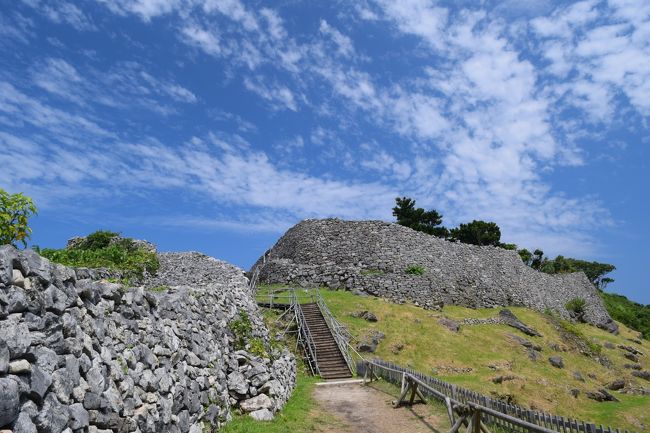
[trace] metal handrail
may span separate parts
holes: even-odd
[[[249,288],[252,292],[256,288],[258,279],[259,279],[260,270],[260,266],[259,265],[254,267],[253,273],[249,282]],[[271,251],[272,253],[272,248],[271,248],[264,253],[262,257],[262,269],[266,264],[267,260],[267,256],[270,261]]]
[[[339,349],[345,360],[348,367],[353,374],[356,370],[356,366],[353,362],[348,349],[349,343],[351,336],[348,330],[336,320],[324,301],[319,290],[316,293],[316,302],[322,313],[328,327],[332,333]]]
[[[299,338],[302,336],[303,340],[303,344],[307,353],[308,363],[313,374],[316,375],[320,375],[320,371],[318,365],[315,346],[310,332],[305,319],[304,314],[295,294],[295,291],[292,291],[292,308],[294,308],[296,320],[298,324],[299,332]]]

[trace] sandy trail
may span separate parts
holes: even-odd
[[[325,433],[429,433],[441,431],[437,426],[441,425],[441,419],[428,413],[427,406],[418,403],[412,407],[405,407],[394,409],[391,404],[394,397],[374,388],[358,384],[319,386],[314,390],[314,396],[323,410],[327,411],[341,421],[342,427],[336,430],[328,429]]]

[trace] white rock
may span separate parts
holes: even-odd
[[[268,409],[272,407],[273,403],[269,397],[265,394],[261,394],[257,396],[241,402],[240,405],[241,409],[246,412],[251,412],[256,411],[260,409]]]
[[[261,421],[269,421],[273,420],[274,416],[272,412],[267,409],[260,409],[250,413],[249,415],[256,420]]]
[[[17,269],[13,269],[12,274],[12,282],[15,286],[19,286],[20,287],[25,288],[24,286],[25,280],[23,275],[21,271]]]
[[[22,359],[20,360],[14,361],[9,363],[9,373],[14,374],[19,374],[26,373],[31,371],[31,367],[29,362],[26,360]]]

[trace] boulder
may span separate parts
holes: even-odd
[[[510,381],[516,379],[516,376],[510,375],[500,375],[502,376],[498,376],[491,379],[492,382],[496,384],[500,384],[506,381]]]
[[[551,356],[553,357],[549,357],[548,359],[551,365],[557,368],[564,368],[564,363],[562,357],[558,356]]]
[[[228,375],[227,383],[229,391],[240,395],[244,395],[248,392],[249,386],[244,375],[238,371],[234,371]]]
[[[609,401],[618,402],[619,400],[611,394],[604,388],[599,389],[594,391],[590,391],[586,392],[586,396],[591,399],[596,401],[601,402]]]
[[[269,421],[273,420],[274,417],[272,412],[267,409],[260,409],[249,413],[249,415],[253,418],[258,421]]]
[[[459,324],[453,320],[445,317],[438,319],[438,323],[453,332],[459,332],[460,328]]]
[[[10,356],[6,341],[0,339],[0,374],[3,374],[7,372],[9,367]]]
[[[532,350],[537,351],[541,351],[542,347],[541,346],[530,341],[522,337],[512,334],[507,334],[511,339],[525,347]]]
[[[269,397],[265,394],[261,394],[254,397],[240,402],[240,408],[245,412],[252,412],[257,411],[261,409],[269,409],[273,407],[273,403]]]
[[[6,378],[0,378],[0,426],[10,425],[19,415],[20,407],[19,387],[17,382],[9,378],[5,377]]]
[[[639,360],[638,356],[632,353],[627,352],[622,355],[625,357],[625,358],[635,363],[638,363],[639,361]]]
[[[385,336],[384,334],[378,331],[372,331],[371,333],[363,337],[357,346],[357,350],[360,352],[374,353],[379,343]]]
[[[69,424],[70,428],[74,430],[87,428],[89,425],[89,412],[85,409],[81,403],[74,403],[68,407],[69,411],[70,419]]]
[[[506,309],[502,309],[499,313],[499,317],[502,321],[505,324],[519,330],[524,333],[530,336],[541,336],[541,334],[533,328],[529,327],[519,320],[510,310]]]
[[[644,354],[641,351],[631,346],[623,345],[619,345],[618,348],[619,348],[635,355],[638,355],[642,356]]]
[[[641,370],[642,368],[643,367],[639,364],[624,364],[624,366],[623,367],[627,369],[637,370]]]
[[[649,381],[650,381],[650,372],[645,370],[643,371],[632,371],[631,374],[636,377]]]
[[[625,380],[623,379],[617,379],[606,385],[606,389],[614,391],[619,390],[625,387]]]
[[[36,427],[31,418],[27,412],[23,411],[18,417],[13,426],[13,433],[37,433]]]
[[[31,368],[30,363],[24,359],[19,359],[21,360],[16,360],[9,363],[9,373],[17,375],[22,374],[26,374],[30,372]]]
[[[351,313],[351,316],[354,317],[361,318],[369,322],[375,322],[379,321],[375,314],[367,310],[360,310],[362,311],[358,311]]]

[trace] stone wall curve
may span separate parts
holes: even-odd
[[[564,306],[573,298],[586,299],[585,320],[616,333],[617,327],[607,312],[597,290],[582,272],[569,274],[551,275],[539,272],[525,265],[516,252],[489,246],[478,246],[451,242],[395,224],[379,221],[345,221],[337,219],[303,220],[288,230],[271,249],[264,264],[261,258],[252,268],[259,268],[261,283],[293,283],[305,286],[322,286],[354,290],[400,302],[410,301],[426,308],[434,308],[445,303],[471,307],[524,306],[540,311],[551,309],[567,319],[570,315]],[[425,268],[424,275],[411,275],[405,272],[406,268],[415,265]]]

